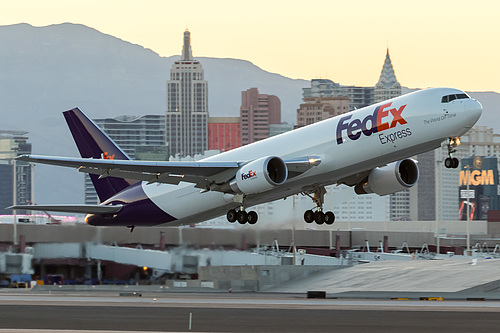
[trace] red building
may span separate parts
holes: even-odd
[[[240,117],[210,117],[208,121],[208,149],[211,150],[217,149],[222,152],[230,150],[241,146]]]

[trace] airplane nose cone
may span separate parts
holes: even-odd
[[[476,123],[482,114],[483,108],[480,102],[474,99],[468,99],[465,105],[465,111],[468,116],[473,123]]]

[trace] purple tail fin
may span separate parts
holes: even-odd
[[[118,147],[87,115],[77,108],[63,112],[64,116],[80,153],[81,157],[85,158],[127,160],[130,160],[129,156]],[[117,193],[138,181],[129,181],[121,178],[109,177],[99,179],[99,176],[90,174],[93,184],[101,203]]]

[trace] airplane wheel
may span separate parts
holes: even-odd
[[[330,225],[334,223],[335,221],[335,216],[333,212],[329,211],[325,213],[325,223],[328,225]]]
[[[323,212],[317,211],[314,215],[314,220],[315,220],[317,224],[321,225],[322,224],[325,222],[325,214]]]
[[[304,219],[306,223],[312,223],[314,220],[314,212],[312,210],[308,210],[306,211],[305,211],[304,215]]]
[[[455,169],[458,168],[459,164],[459,160],[456,158],[452,158],[452,160],[451,167]]]
[[[240,224],[244,224],[247,223],[248,219],[248,215],[244,210],[237,212],[237,219]]]
[[[234,209],[230,209],[232,210],[229,210],[226,216],[228,221],[228,222],[233,223],[235,222],[237,218],[237,214],[235,210]]]
[[[249,211],[248,214],[247,219],[249,224],[253,224],[252,225],[256,223],[258,219],[258,214],[254,211]]]
[[[452,159],[448,157],[448,158],[445,159],[444,164],[446,168],[452,168],[453,163]]]

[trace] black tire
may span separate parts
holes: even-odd
[[[318,225],[325,223],[325,214],[323,212],[319,211],[317,211],[314,215],[314,219]]]
[[[307,223],[312,223],[314,220],[314,212],[311,210],[307,210],[306,212],[305,210],[304,217],[304,221]]]
[[[237,219],[240,224],[246,224],[248,220],[248,214],[244,211],[239,211],[237,214]]]
[[[233,223],[236,221],[237,217],[237,213],[234,209],[230,209],[232,210],[229,210],[226,216],[228,221],[228,222]]]
[[[451,167],[455,169],[458,168],[459,164],[459,160],[457,158],[453,158],[452,161],[452,165]]]
[[[248,223],[253,225],[253,224],[257,223],[258,219],[258,214],[254,211],[249,211],[248,214],[247,219]]]
[[[445,167],[449,169],[450,168],[452,168],[453,163],[451,158],[446,158],[444,162]]]
[[[334,223],[335,221],[335,216],[333,212],[329,211],[325,213],[325,223],[328,225],[330,225]]]

